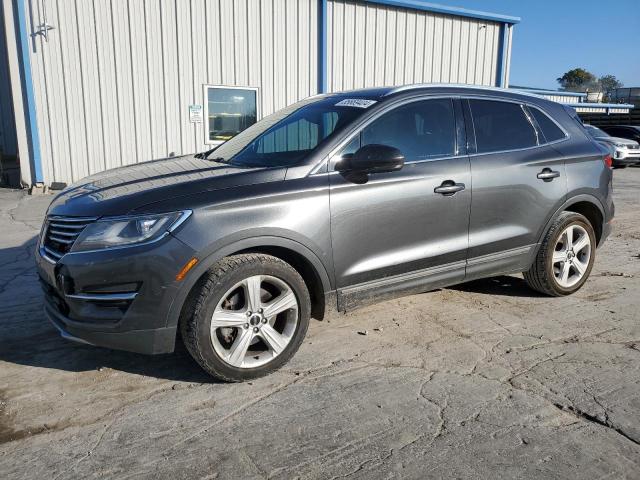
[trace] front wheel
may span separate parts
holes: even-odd
[[[556,220],[545,237],[532,266],[524,275],[525,280],[531,288],[545,294],[553,296],[562,296],[571,294],[580,289],[587,279],[592,269],[595,258],[596,240],[593,228],[589,221],[582,215],[572,212],[563,212]]]
[[[227,257],[213,267],[202,282],[192,311],[183,318],[181,324],[182,335],[186,348],[203,369],[213,376],[226,381],[242,381],[266,375],[286,363],[296,352],[304,339],[308,326],[311,308],[309,294],[303,279],[293,267],[278,258],[261,254],[244,254]]]

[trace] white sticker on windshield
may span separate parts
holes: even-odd
[[[374,100],[364,99],[344,99],[334,105],[337,106],[355,107],[360,108],[367,108],[376,103],[378,103]]]

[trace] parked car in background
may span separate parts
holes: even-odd
[[[497,89],[451,86],[403,86],[312,96],[261,120],[217,148],[204,153],[137,164],[94,175],[68,187],[55,198],[49,208],[37,248],[37,267],[45,292],[45,312],[64,337],[86,343],[150,354],[173,352],[178,333],[190,353],[206,372],[225,380],[240,381],[264,375],[287,363],[302,343],[311,317],[322,318],[326,311],[348,311],[360,305],[400,295],[422,292],[479,278],[522,272],[530,287],[548,296],[570,295],[583,286],[592,269],[597,249],[610,233],[614,211],[609,154],[588,136],[573,109],[535,96]]]
[[[603,126],[599,128],[604,131],[610,135],[614,137],[624,138],[629,140],[633,140],[640,143],[640,126],[622,125],[615,125],[611,126]]]
[[[629,165],[640,163],[640,144],[636,141],[618,137],[614,137],[597,127],[591,125],[585,124],[586,130],[596,141],[609,149],[613,160],[613,166],[617,168],[624,168]]]

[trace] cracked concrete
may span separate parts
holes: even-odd
[[[33,264],[33,249],[49,196],[27,197],[16,191],[0,191],[0,477],[16,479],[42,478],[240,478],[244,479],[337,478],[638,478],[640,469],[640,296],[640,169],[615,170],[616,225],[613,235],[598,253],[593,275],[582,290],[569,298],[543,298],[528,289],[520,276],[504,276],[378,304],[313,324],[300,351],[284,369],[268,377],[240,385],[216,384],[204,375],[181,347],[174,355],[149,357],[72,344],[61,339],[43,317],[41,296]]]

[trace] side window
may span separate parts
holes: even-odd
[[[469,99],[474,126],[478,153],[482,153],[527,148],[537,145],[537,136],[534,128],[528,119],[521,105],[516,103],[500,101]]]
[[[452,99],[434,99],[414,102],[401,106],[385,114],[363,129],[360,135],[361,146],[372,144],[382,144],[398,148],[404,155],[407,162],[454,155],[456,151],[456,139],[455,118]]]
[[[550,119],[548,115],[543,112],[539,109],[534,107],[529,107],[529,111],[530,111],[537,122],[545,138],[546,142],[553,142],[565,138],[565,133]]]

